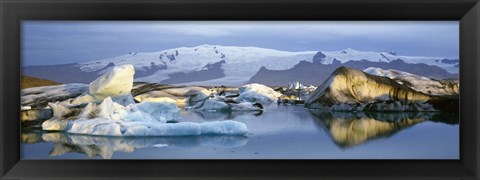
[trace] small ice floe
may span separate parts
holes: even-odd
[[[22,111],[27,110],[31,110],[32,109],[31,106],[21,106],[21,109]]]
[[[243,86],[239,88],[240,94],[237,100],[242,101],[244,101],[256,103],[269,104],[277,100],[282,94],[267,86],[260,84],[255,83],[251,84],[248,84]]]
[[[168,144],[156,144],[151,147],[158,148],[168,147]]]

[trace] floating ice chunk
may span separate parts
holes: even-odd
[[[42,128],[45,130],[65,131],[69,133],[76,134],[101,135],[104,136],[181,136],[204,135],[246,135],[248,132],[248,128],[244,123],[233,121],[221,121],[197,123],[192,122],[170,123],[149,122],[143,121],[118,121],[110,119],[100,118],[95,118],[93,119],[63,120],[47,120],[42,124]]]
[[[63,118],[64,116],[69,114],[73,112],[72,111],[70,108],[63,104],[58,102],[54,102],[56,103],[48,103],[48,106],[52,109],[53,113],[53,117],[58,118]]]
[[[121,115],[119,114],[127,114],[126,109],[125,107],[114,102],[113,101],[110,97],[106,97],[101,104],[97,106],[98,112],[96,116],[97,117],[110,119],[115,120],[119,120],[121,119]]]
[[[259,84],[253,83],[255,84],[251,84],[245,85],[239,88],[240,94],[238,98],[236,98],[240,101],[256,102],[261,103],[268,104],[277,100],[282,94],[278,92],[277,92],[271,88],[261,84]]]
[[[133,98],[139,102],[149,101],[150,102],[164,102],[177,103],[177,100],[167,97],[156,97],[144,98],[141,96],[135,96],[137,97]]]
[[[157,148],[168,147],[168,144],[156,144],[151,147],[153,147]]]
[[[70,125],[70,120],[52,119],[45,121],[42,124],[42,129],[48,131],[65,131]]]
[[[89,93],[99,99],[103,99],[107,97],[127,96],[130,94],[133,84],[133,79],[135,72],[133,65],[127,64],[128,65],[116,66],[111,68],[104,74],[89,84]]]
[[[201,109],[204,111],[228,111],[230,108],[228,104],[222,101],[218,101],[210,99],[209,99],[205,101]]]
[[[21,109],[22,111],[27,110],[31,110],[32,109],[31,106],[21,106]]]
[[[47,105],[48,102],[62,101],[70,98],[74,98],[88,91],[88,85],[82,84],[73,83],[71,84],[66,84],[62,85],[50,86],[39,87],[29,88],[21,90],[21,106],[30,106],[33,108],[43,107]]]
[[[171,120],[179,120],[179,109],[174,103],[160,102],[144,102],[137,104],[131,104],[125,107],[115,102],[108,96],[101,104],[97,106],[95,111],[92,109],[94,105],[90,104],[80,113],[80,117],[87,117],[84,115],[89,114],[91,118],[92,116],[100,118],[113,119],[111,120],[134,121],[159,122],[164,123]]]
[[[127,110],[126,114],[123,114],[121,118],[125,120],[136,121],[150,121],[149,119],[163,123],[166,123],[167,121],[180,119],[179,114],[180,110],[175,103],[163,102],[143,102],[141,103],[127,106]]]
[[[79,113],[78,117],[85,118],[89,118],[94,117],[96,113],[97,105],[95,103],[89,102],[84,108],[80,114]]]
[[[114,97],[112,98],[113,102],[115,102],[121,105],[126,106],[130,104],[134,104],[135,102],[131,94],[129,94],[124,96],[120,96]]]
[[[144,88],[145,89],[152,89],[147,92],[143,92],[135,95],[134,99],[139,102],[150,101],[155,102],[166,101],[171,102],[175,102],[179,107],[192,106],[200,102],[202,102],[209,98],[209,97],[212,92],[207,89],[203,87],[191,86],[193,87],[180,87],[164,86],[156,84],[142,84],[141,86],[137,85],[136,89]]]
[[[206,135],[220,134],[237,135],[245,135],[248,133],[248,129],[246,125],[243,123],[235,121],[228,120],[226,121],[217,121],[200,123],[201,129],[201,134]]]

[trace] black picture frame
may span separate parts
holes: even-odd
[[[367,179],[408,179],[412,178],[431,179],[478,179],[480,170],[479,161],[479,120],[480,85],[479,80],[480,62],[480,4],[478,0],[335,0],[246,0],[242,1],[236,0],[118,0],[0,0],[1,29],[0,34],[1,43],[0,56],[0,127],[1,131],[0,168],[0,178],[5,179],[28,179],[35,178],[48,179],[85,178],[138,179],[146,178],[163,179],[261,179],[319,179],[323,178],[334,179],[362,178]],[[460,160],[20,160],[20,100],[20,24],[21,20],[290,20],[439,20],[460,20],[460,102],[461,106],[460,133]]]

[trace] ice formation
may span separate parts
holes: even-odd
[[[46,106],[49,102],[62,101],[70,98],[74,98],[88,91],[88,85],[84,84],[77,83],[65,84],[61,85],[49,86],[29,88],[21,90],[21,106],[29,106],[32,108],[42,108]]]
[[[165,101],[145,101],[135,104],[132,95],[130,94],[133,84],[134,69],[132,65],[123,65],[118,67],[114,67],[109,70],[103,75],[91,83],[89,87],[89,92],[77,98],[61,102],[49,103],[49,105],[53,111],[53,118],[42,123],[43,130],[58,131],[63,131],[74,134],[102,135],[103,136],[183,136],[211,134],[234,135],[246,135],[248,130],[245,124],[240,122],[230,121],[195,123],[191,122],[167,123],[169,121],[177,121],[180,117],[180,111],[176,103]]]
[[[366,110],[379,111],[436,111],[432,104],[427,103],[434,98],[430,96],[397,83],[389,78],[371,75],[352,68],[340,67],[332,73],[332,75],[321,85],[316,89],[305,103],[306,107],[310,108],[341,111],[362,111]]]
[[[264,104],[269,104],[277,100],[282,94],[278,92],[267,86],[260,84],[255,83],[251,84],[245,85],[239,88],[240,94],[238,98],[237,98],[239,101],[256,102]]]
[[[212,92],[211,92],[205,88],[201,87],[194,86],[188,87],[181,87],[169,86],[154,84],[150,84],[144,83],[146,84],[140,84],[135,87],[135,91],[139,91],[134,93],[135,95],[134,99],[139,102],[149,101],[154,102],[160,102],[165,101],[170,102],[174,102],[180,107],[191,106],[203,101],[209,98]],[[140,89],[148,89],[148,91],[144,92]]]
[[[413,74],[392,69],[386,70],[380,68],[370,67],[366,69],[365,68],[364,72],[374,75],[387,77],[394,80],[400,84],[407,86],[417,91],[422,92],[426,94],[437,95],[459,95],[459,81],[453,81],[439,80]]]

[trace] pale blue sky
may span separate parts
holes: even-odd
[[[334,21],[195,21],[22,21],[22,57],[23,65],[38,65],[61,64],[90,61],[126,54],[131,51],[142,52],[150,52],[185,46],[195,46],[203,44],[242,46],[253,46],[291,51],[318,50],[326,51],[350,48],[367,51],[394,51],[401,55],[435,56],[453,58],[459,58],[459,25],[457,21]]]

